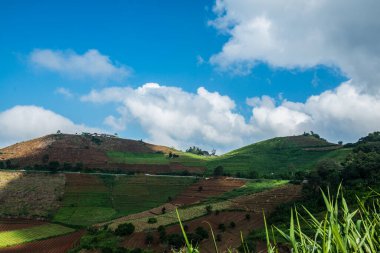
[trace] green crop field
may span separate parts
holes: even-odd
[[[24,243],[42,239],[70,233],[75,231],[74,229],[66,227],[61,225],[55,224],[49,224],[45,225],[37,226],[34,227],[16,230],[0,232],[0,248]]]
[[[136,176],[109,176],[87,175],[76,175],[76,177],[68,177],[65,194],[63,200],[63,205],[58,211],[53,220],[67,224],[86,226],[118,217],[147,210],[155,207],[167,202],[169,197],[173,198],[196,180],[192,178],[164,177]]]
[[[178,151],[172,152],[180,156],[172,159],[168,158],[168,154],[158,153],[137,153],[119,152],[111,151],[106,153],[110,160],[115,163],[136,164],[161,164],[180,163],[184,165],[189,166],[203,167],[207,164],[205,163],[212,158],[206,157],[184,152]]]

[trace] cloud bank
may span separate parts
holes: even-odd
[[[331,1],[325,0],[311,1],[295,0],[287,1],[265,0],[217,0],[214,8],[217,18],[209,23],[230,38],[219,52],[210,58],[211,63],[223,70],[233,71],[242,74],[249,73],[252,67],[258,62],[265,62],[275,67],[288,68],[306,68],[315,66],[320,64],[337,67],[347,76],[355,82],[351,84],[379,94],[380,66],[380,21],[377,14],[380,7],[380,1],[375,0],[361,1],[351,1],[341,0]]]
[[[183,148],[193,145],[200,145],[207,148],[216,148],[220,151],[225,151],[260,140],[277,136],[297,135],[312,130],[333,141],[355,141],[360,137],[372,131],[380,129],[380,101],[377,97],[362,93],[349,81],[332,90],[328,90],[317,96],[311,96],[303,104],[285,100],[279,101],[267,96],[251,98],[247,99],[247,106],[253,107],[250,118],[246,119],[236,111],[236,105],[232,99],[217,92],[211,92],[202,87],[198,88],[196,93],[187,92],[177,87],[162,86],[155,83],[148,83],[135,89],[127,87],[112,87],[99,90],[94,90],[81,98],[83,102],[104,103],[115,103],[117,110],[116,115],[110,115],[103,121],[109,126],[117,130],[127,129],[129,122],[137,121],[149,136],[149,141],[156,143]]]
[[[71,50],[61,51],[62,50],[39,49],[34,49],[29,56],[29,60],[31,64],[37,67],[61,74],[67,76],[74,78],[86,78],[99,79],[103,81],[112,80],[120,80],[130,75],[130,71],[128,67],[112,62],[108,56],[101,54],[97,49],[91,49],[81,55]]]
[[[70,120],[52,111],[36,106],[24,106],[18,105],[4,111],[0,112],[0,148],[14,143],[31,139],[54,133],[60,130],[64,133],[73,133],[85,131],[86,132],[102,132],[98,129],[89,127],[82,124],[75,124]]]

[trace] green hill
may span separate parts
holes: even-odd
[[[312,169],[317,162],[324,159],[333,159],[342,161],[351,150],[329,142],[323,139],[312,136],[302,136],[279,137],[267,140],[246,146],[236,150],[232,151],[221,156],[207,161],[208,174],[212,172],[213,168],[220,165],[224,167],[224,172],[234,175],[248,176],[250,172],[254,171],[262,175],[270,176],[289,175],[296,173],[298,171],[304,171]]]

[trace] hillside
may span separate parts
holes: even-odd
[[[173,150],[167,147],[146,143],[142,141],[138,141],[106,136],[92,135],[88,134],[84,135],[55,134],[15,144],[6,148],[0,149],[0,160],[3,166],[13,168],[34,168],[36,169],[51,166],[57,166],[56,161],[61,169],[68,170],[96,169],[129,172],[127,171],[140,172],[159,173],[181,171],[186,170],[199,173],[203,170],[202,168],[190,167],[185,167],[177,163],[172,163],[168,158],[166,164],[161,164],[145,162],[135,163],[126,163],[113,158],[112,154],[138,154],[146,157],[158,155],[164,158]]]
[[[252,144],[230,152],[208,162],[207,166],[210,171],[218,165],[224,166],[224,172],[243,176],[247,176],[254,171],[262,175],[272,176],[281,175],[288,176],[299,171],[311,170],[317,162],[324,159],[335,159],[339,161],[343,160],[351,150],[329,142],[323,139],[317,138],[313,136],[305,136],[301,135],[299,136],[279,137]]]
[[[104,136],[55,134],[16,144],[0,150],[0,159],[4,164],[10,159],[10,168],[45,168],[50,166],[52,162],[59,162],[59,169],[70,170],[81,170],[86,169],[107,171],[155,173],[181,173],[185,171],[192,173],[205,173],[209,175],[213,173],[213,169],[218,166],[223,166],[224,173],[240,177],[253,177],[256,172],[259,176],[276,177],[292,177],[297,172],[312,169],[317,162],[324,159],[334,159],[341,161],[352,150],[329,142],[323,139],[312,136],[299,136],[279,137],[252,144],[232,151],[221,156],[201,156],[139,141]],[[169,158],[170,153],[176,154],[177,156]]]

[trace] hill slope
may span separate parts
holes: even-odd
[[[281,175],[289,177],[299,171],[311,170],[318,161],[325,159],[335,159],[341,162],[351,150],[329,142],[323,139],[312,136],[302,136],[278,137],[246,146],[217,157],[201,156],[183,152],[163,146],[154,145],[140,141],[109,137],[56,134],[16,144],[0,150],[0,161],[10,160],[13,165],[19,168],[32,167],[36,164],[44,166],[48,166],[50,162],[57,161],[64,170],[92,169],[111,170],[125,172],[129,171],[149,173],[176,173],[186,171],[197,173],[203,173],[206,169],[206,174],[212,174],[214,168],[220,165],[224,167],[225,173],[241,177],[249,176],[254,171],[261,175],[277,177]],[[168,158],[169,152],[178,155],[174,158]]]
[[[0,160],[4,163],[8,161],[7,167],[14,167],[21,168],[38,166],[48,166],[52,162],[59,162],[60,166],[67,170],[88,169],[116,170],[127,171],[136,171],[153,173],[172,172],[185,169],[195,172],[199,172],[203,169],[194,167],[189,168],[185,167],[180,164],[168,162],[164,164],[126,163],[113,158],[109,153],[138,154],[148,156],[160,155],[165,158],[169,152],[174,151],[167,147],[146,143],[142,141],[138,141],[119,138],[90,135],[81,135],[55,134],[15,144],[0,150]]]
[[[298,171],[303,171],[311,169],[319,161],[325,159],[335,159],[339,161],[344,159],[351,149],[345,149],[340,146],[312,136],[300,136],[279,137],[252,144],[230,152],[215,159],[208,161],[207,167],[209,171],[219,165],[224,166],[224,172],[235,174],[240,173],[243,177],[254,171],[262,175],[277,175],[281,174],[286,175],[293,174]]]

